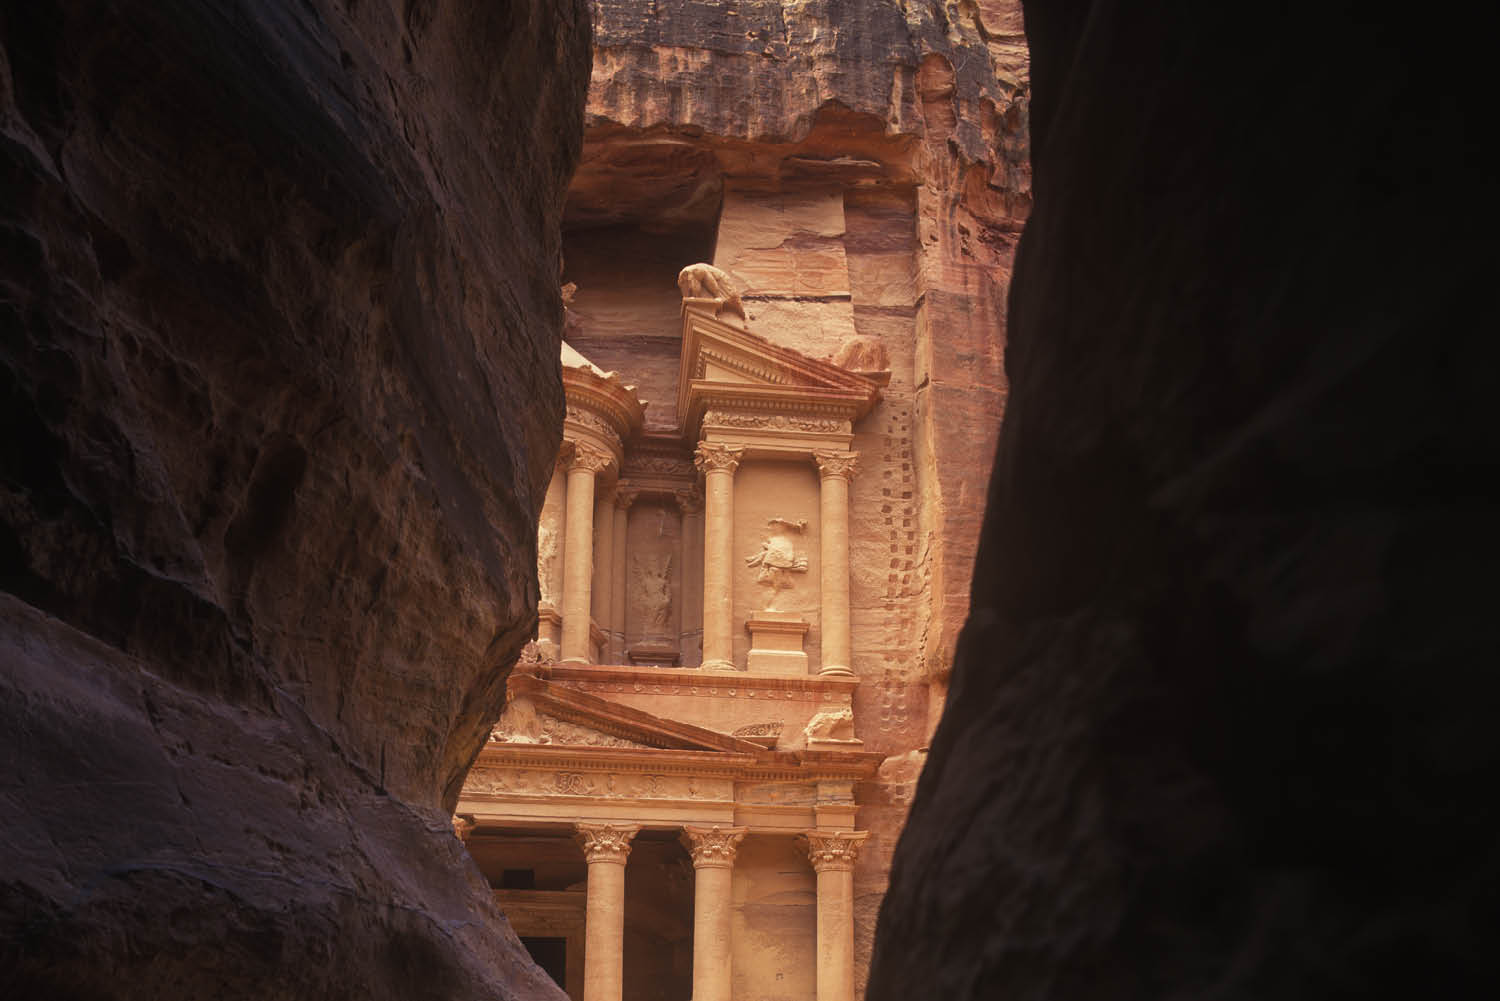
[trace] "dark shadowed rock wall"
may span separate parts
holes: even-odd
[[[1497,377],[1492,269],[1493,169],[1477,152],[1488,89],[1471,30],[1425,12],[1299,4],[1288,13],[1215,4],[1033,1],[1025,9],[1032,56],[1034,206],[1016,262],[1006,363],[1011,391],[951,695],[897,855],[871,970],[871,1000],[1496,996],[1490,937],[1499,912],[1493,631]]]
[[[0,994],[6,997],[558,997],[501,921],[447,821],[463,776],[501,706],[505,674],[535,624],[534,523],[560,437],[558,230],[564,190],[579,155],[591,28],[582,2],[527,0],[37,2],[4,5],[0,20]]]

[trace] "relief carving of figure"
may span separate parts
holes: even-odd
[[[558,551],[558,535],[552,528],[544,525],[538,528],[538,578],[541,604],[556,606],[557,600],[555,573],[555,564]]]
[[[647,635],[653,637],[668,637],[672,603],[670,578],[673,558],[669,555],[656,554],[648,557],[636,556],[634,564],[635,601],[643,613]]]
[[[793,587],[795,582],[794,574],[805,574],[808,569],[808,560],[805,554],[797,551],[791,533],[801,534],[806,528],[806,520],[794,521],[782,518],[770,518],[768,522],[769,533],[759,551],[745,559],[747,566],[758,569],[755,581],[768,589],[765,611],[772,611],[780,592]]]

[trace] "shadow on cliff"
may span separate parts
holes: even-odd
[[[1497,991],[1488,935],[1497,911],[1496,741],[1487,697],[1496,657],[1489,607],[1495,558],[1497,370],[1487,235],[1493,224],[1493,172],[1477,152],[1486,87],[1471,28],[1421,12],[1315,5],[1290,9],[1035,0],[1025,10],[1033,63],[1034,210],[1022,240],[1010,307],[1007,365],[1011,390],[953,689],[899,849],[878,932],[869,999],[1468,996],[1472,980]]]
[[[411,0],[398,5],[315,0],[103,2],[8,3],[0,13],[0,799],[0,995],[7,997],[559,997],[505,925],[447,820],[464,775],[500,709],[507,670],[536,623],[534,524],[561,433],[559,223],[566,184],[579,157],[591,31],[583,2]]]

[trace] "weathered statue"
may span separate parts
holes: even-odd
[[[557,533],[547,526],[541,526],[538,530],[538,578],[541,604],[556,607],[557,601],[555,574],[555,563],[558,550],[558,542]]]
[[[744,559],[748,567],[759,569],[755,580],[769,590],[765,611],[773,610],[779,592],[794,587],[793,573],[806,573],[808,566],[807,555],[797,552],[792,536],[793,532],[800,534],[806,529],[806,520],[793,521],[781,518],[772,518],[767,521],[770,532],[758,552]]]
[[[642,611],[645,621],[645,633],[652,638],[667,637],[671,618],[671,591],[670,578],[672,563],[672,556],[656,554],[648,558],[636,557],[634,578],[637,604]]]
[[[679,272],[678,283],[684,299],[693,298],[718,300],[716,315],[727,311],[738,315],[743,321],[746,317],[739,295],[734,289],[728,274],[710,264],[699,263],[690,265]]]

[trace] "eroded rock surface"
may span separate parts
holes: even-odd
[[[8,4],[0,18],[0,427],[0,992],[9,997],[557,997],[499,918],[448,826],[462,777],[499,712],[506,670],[535,627],[535,517],[560,437],[558,217],[577,155],[591,32],[583,5],[550,0],[504,3],[169,2],[79,3]]]
[[[1477,47],[1452,22],[1423,14],[1307,4],[1285,13],[1210,4],[1027,2],[1035,94],[1031,103],[1036,202],[1016,261],[1006,363],[1011,391],[953,688],[901,843],[881,919],[869,999],[1098,999],[1491,996],[1497,988],[1486,932],[1498,897],[1493,798],[1499,760],[1485,691],[1494,687],[1493,590],[1496,357],[1489,260],[1493,183],[1474,143],[1487,114]]]

